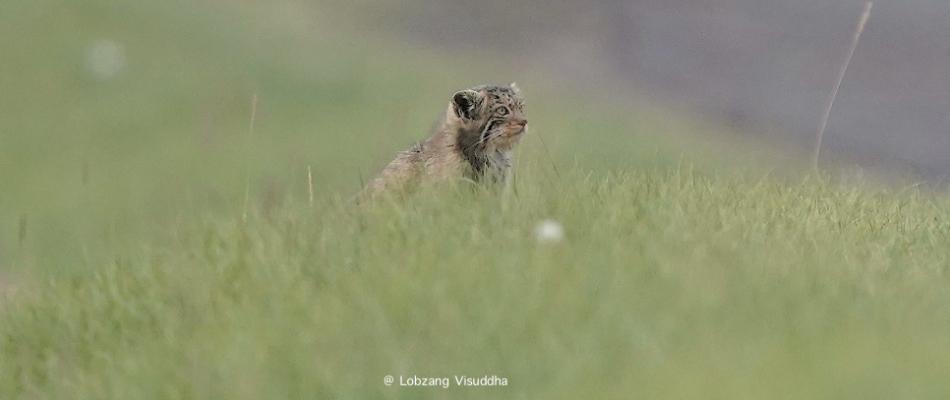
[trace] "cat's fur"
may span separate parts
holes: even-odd
[[[371,197],[390,191],[411,189],[420,184],[456,179],[468,179],[475,182],[502,182],[507,180],[512,164],[512,150],[526,131],[527,123],[524,110],[524,100],[516,84],[505,86],[483,85],[457,92],[452,96],[444,116],[431,137],[398,154],[366,188],[363,194]]]

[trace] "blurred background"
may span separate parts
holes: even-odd
[[[504,1],[450,2],[432,0],[414,2],[412,7],[395,6],[378,8],[370,5],[360,13],[371,16],[375,23],[426,46],[476,52],[489,48],[505,52],[517,64],[541,64],[556,70],[561,77],[593,89],[622,84],[636,94],[670,106],[684,107],[722,122],[740,134],[778,138],[806,149],[812,142],[828,94],[848,48],[864,2],[859,0],[828,1],[728,0],[611,0],[594,2],[550,1]],[[861,167],[883,170],[897,168],[934,182],[943,182],[950,173],[950,73],[950,3],[933,0],[878,1],[843,87],[828,130],[827,147]]]
[[[525,158],[595,170],[627,169],[678,163],[685,153],[695,163],[756,165],[758,171],[797,168],[807,163],[820,116],[863,6],[863,1],[692,0],[516,1],[368,0],[270,1],[5,0],[0,11],[0,266],[57,266],[77,260],[96,261],[96,255],[188,220],[218,214],[239,215],[248,203],[264,209],[307,196],[307,171],[310,167],[319,199],[346,198],[402,148],[424,136],[453,91],[480,83],[517,81],[527,93],[533,132],[524,145]],[[933,0],[879,1],[840,93],[826,137],[825,162],[854,167],[870,175],[902,176],[941,185],[950,173],[950,95],[950,3]]]

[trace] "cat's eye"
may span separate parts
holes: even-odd
[[[501,107],[503,108],[499,108],[498,111],[497,111],[500,116],[506,116],[509,114],[509,110],[507,108]]]

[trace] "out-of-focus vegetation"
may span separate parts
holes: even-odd
[[[755,150],[703,141],[709,131],[629,97],[584,92],[543,71],[499,69],[484,57],[422,49],[396,38],[367,34],[357,13],[336,9],[344,3],[248,2],[12,1],[0,3],[0,102],[0,398],[340,398],[791,398],[944,397],[950,390],[943,377],[949,363],[946,269],[949,257],[946,200],[912,192],[896,193],[838,187],[816,177],[801,183],[782,182],[754,169]],[[455,186],[358,209],[348,199],[396,151],[424,136],[454,90],[477,83],[517,80],[526,92],[533,131],[521,146],[513,191],[500,193]],[[385,374],[409,376],[495,375],[508,377],[508,388],[409,389],[382,385]],[[538,243],[533,229],[545,218],[559,221],[567,233],[561,242]],[[312,168],[315,200],[309,201],[307,167]]]
[[[259,5],[249,3],[102,1],[70,2],[14,0],[0,5],[0,39],[4,55],[0,73],[5,95],[0,98],[0,173],[4,192],[0,199],[0,263],[72,269],[114,249],[141,245],[140,239],[197,216],[242,214],[246,181],[250,183],[250,203],[267,207],[307,195],[306,167],[311,166],[318,198],[348,197],[399,150],[426,136],[454,90],[479,83],[518,80],[528,93],[534,135],[525,142],[526,157],[546,157],[540,139],[544,137],[554,160],[564,168],[576,161],[608,168],[630,167],[678,156],[664,136],[680,124],[646,112],[630,114],[631,99],[604,101],[528,70],[495,70],[486,58],[457,59],[420,50],[393,38],[362,35],[358,20],[333,20],[339,3],[300,3],[285,1]],[[258,98],[253,133],[250,127],[253,96]]]

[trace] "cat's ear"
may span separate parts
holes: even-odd
[[[457,116],[464,119],[470,120],[474,118],[480,94],[473,90],[463,90],[454,94],[452,100],[453,108]]]
[[[520,96],[522,94],[521,91],[520,87],[518,86],[516,82],[512,82],[509,86],[512,91],[516,94]]]

